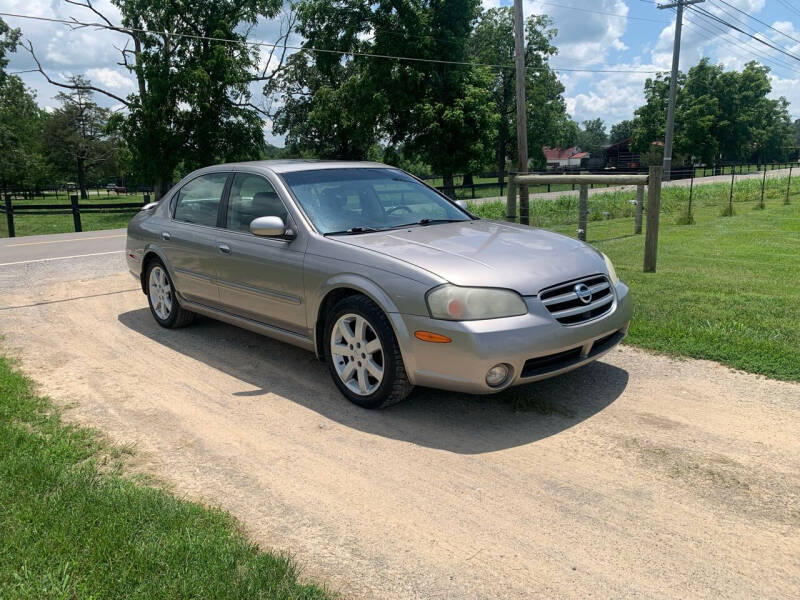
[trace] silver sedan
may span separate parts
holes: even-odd
[[[514,224],[482,220],[406,172],[380,163],[291,160],[216,165],[190,173],[159,201],[144,208],[129,224],[126,255],[130,271],[140,282],[156,322],[169,329],[189,324],[198,313],[308,349],[328,364],[333,381],[347,398],[364,408],[378,408],[403,400],[415,384],[470,393],[489,393],[563,373],[597,359],[620,342],[627,332],[633,306],[627,286],[619,280],[609,259],[589,245],[555,233]]]

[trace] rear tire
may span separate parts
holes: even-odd
[[[148,301],[152,315],[159,325],[166,328],[178,328],[187,326],[195,320],[196,314],[183,308],[179,303],[173,282],[166,268],[160,259],[154,259],[148,265],[145,278]]]
[[[332,379],[344,396],[358,406],[369,409],[381,408],[395,404],[406,398],[413,388],[408,379],[395,335],[387,317],[379,307],[367,297],[358,295],[345,298],[336,304],[326,321],[324,341],[325,354]]]

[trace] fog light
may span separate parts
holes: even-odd
[[[486,383],[491,387],[497,387],[505,383],[509,375],[510,371],[509,365],[503,364],[498,364],[491,368],[486,375]]]

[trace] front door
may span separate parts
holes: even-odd
[[[218,212],[229,173],[211,173],[195,178],[187,183],[178,191],[172,219],[161,233],[162,239],[161,244],[169,260],[173,278],[177,291],[188,300],[214,307],[219,305],[219,293],[216,281],[216,268],[219,252],[216,241],[219,235],[218,222]]]
[[[304,254],[302,240],[285,238],[266,238],[250,234],[250,224],[253,219],[263,216],[279,216],[286,224],[290,217],[285,206],[268,180],[258,174],[236,173],[231,184],[226,213],[223,218],[223,230],[217,240],[220,256],[217,276],[219,285],[221,303],[224,309],[244,317],[304,335],[308,334],[303,294],[303,264]]]

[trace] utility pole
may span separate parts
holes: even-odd
[[[525,91],[526,75],[524,60],[525,51],[524,34],[524,26],[522,0],[514,0],[515,65],[516,81],[516,107],[517,137],[518,171],[522,174],[527,173],[528,163],[527,119]],[[529,225],[529,206],[528,185],[522,184],[518,186],[519,192],[519,205],[520,223]]]
[[[682,25],[683,7],[704,2],[704,0],[678,0],[668,4],[657,5],[659,9],[677,8],[671,74],[669,92],[668,108],[664,146],[663,169],[663,181],[669,181],[671,177],[672,147],[673,142],[676,99]]]

